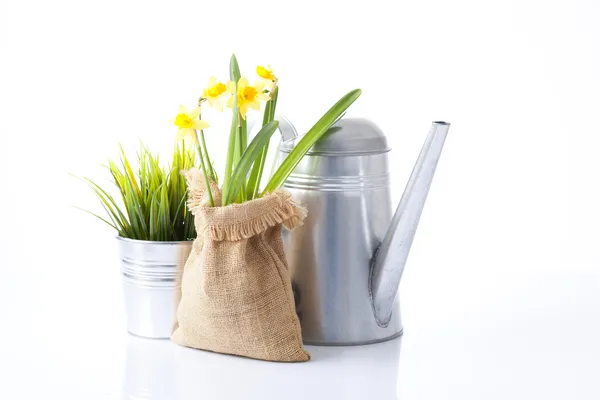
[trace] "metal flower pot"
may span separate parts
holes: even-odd
[[[127,330],[133,335],[151,338],[170,338],[172,332],[181,295],[180,284],[184,266],[192,248],[193,241],[173,242],[159,242],[135,240],[118,237],[119,256],[123,281],[124,295],[127,323]]]

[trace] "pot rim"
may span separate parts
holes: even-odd
[[[118,235],[114,237],[120,241],[134,243],[146,244],[161,245],[187,244],[192,244],[194,240],[176,241],[155,241],[143,240],[133,239],[122,237]]]

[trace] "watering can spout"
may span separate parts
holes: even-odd
[[[369,284],[374,315],[378,325],[385,328],[390,321],[394,302],[408,256],[426,199],[450,125],[448,122],[435,121],[432,125],[412,172],[404,192],[385,236],[377,251],[371,267],[370,280]]]

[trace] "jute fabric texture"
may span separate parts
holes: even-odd
[[[189,258],[186,263],[182,280],[182,293],[172,340],[181,345],[194,348],[270,361],[294,362],[310,360],[309,354],[303,349],[300,324],[296,314],[290,276],[284,253],[282,238],[282,227],[292,229],[301,224],[306,215],[306,210],[293,202],[290,193],[280,190],[261,198],[244,203],[220,207],[221,195],[216,185],[210,185],[216,207],[209,207],[203,177],[199,170],[186,171],[189,190],[188,207],[194,215],[198,235]]]

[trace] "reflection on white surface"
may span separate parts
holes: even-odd
[[[401,343],[401,338],[378,344],[353,347],[322,347],[306,346],[313,359],[308,363],[294,364],[266,362],[184,348],[165,340],[151,340],[130,336],[127,340],[127,353],[124,377],[124,400],[159,400],[218,399],[224,398],[239,399],[251,398],[264,399],[319,399],[326,398],[337,399],[372,398],[386,400],[396,399],[398,371]]]
[[[122,303],[118,296],[106,296],[107,288],[118,294],[120,281],[107,274],[97,276],[95,286],[71,285],[58,297],[52,279],[57,280],[55,270],[39,271],[29,282],[37,280],[36,291],[29,286],[9,285],[0,294],[0,304],[9,305],[20,299],[18,312],[0,313],[7,323],[0,330],[0,399],[126,400],[299,399],[445,400],[568,399],[598,400],[600,396],[599,376],[600,342],[600,273],[589,273],[520,275],[519,280],[508,274],[493,277],[494,285],[481,290],[486,281],[481,278],[468,299],[462,300],[467,286],[442,301],[437,294],[427,304],[427,294],[403,303],[404,335],[401,339],[374,345],[355,347],[308,347],[313,361],[300,364],[272,363],[184,348],[166,340],[149,340],[126,335]],[[445,290],[440,282],[436,289]]]
[[[127,339],[123,390],[124,392],[124,399],[132,400],[136,399],[145,400],[166,399],[171,397],[175,387],[175,375],[176,371],[172,347],[168,341],[162,340],[146,339],[130,335]]]

